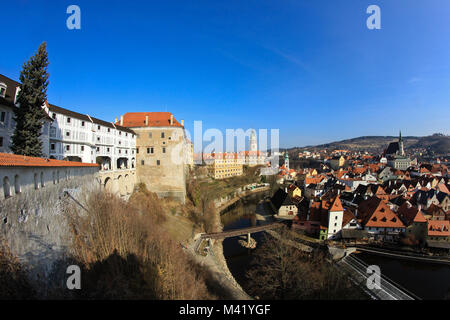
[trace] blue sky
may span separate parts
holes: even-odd
[[[235,0],[219,1],[206,0],[152,1],[64,1],[19,0],[2,3],[2,49],[0,53],[0,73],[18,80],[22,64],[32,55],[42,41],[47,41],[50,62],[48,100],[57,105],[110,121],[128,111],[172,111],[177,119],[184,119],[187,129],[193,132],[193,120],[203,120],[203,129],[250,128],[280,128],[280,146],[288,147],[322,143],[365,135],[397,135],[400,128],[404,135],[426,135],[438,132],[449,134],[450,112],[450,2],[445,0],[407,0],[385,1],[378,0],[300,1]],[[66,25],[66,7],[76,3],[81,9],[81,30],[67,30]],[[381,9],[381,30],[369,30],[366,26],[366,7],[376,3]]]

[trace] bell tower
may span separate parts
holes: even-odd
[[[250,151],[252,151],[256,152],[258,150],[257,143],[257,139],[256,135],[255,130],[252,130],[252,132],[250,138]]]

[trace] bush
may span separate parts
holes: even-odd
[[[31,299],[35,298],[35,292],[27,276],[26,271],[15,256],[11,252],[8,245],[4,239],[0,239],[0,299]]]
[[[87,212],[74,207],[69,214],[73,235],[72,249],[75,260],[79,262],[82,269],[82,289],[79,293],[80,298],[110,299],[207,299],[213,297],[208,291],[200,270],[183,251],[179,244],[171,240],[160,224],[164,219],[164,209],[156,196],[139,187],[131,197],[128,203],[112,195],[101,192],[89,195],[85,205]]]

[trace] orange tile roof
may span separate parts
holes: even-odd
[[[6,153],[0,153],[0,166],[15,167],[15,166],[26,167],[30,166],[45,167],[98,167],[99,165],[97,164],[68,161],[51,159],[18,155]]]
[[[428,236],[440,236],[449,237],[450,235],[450,221],[446,220],[429,220],[428,223]]]
[[[358,210],[366,227],[398,228],[402,228],[405,227],[403,223],[393,211],[389,207],[384,201],[376,197],[373,197],[369,199],[362,202],[359,206]]]
[[[344,209],[340,200],[340,198],[341,197],[337,196],[334,201],[329,211],[332,212],[340,211],[344,211]]]
[[[173,113],[167,112],[128,112],[123,115],[123,122],[122,126],[127,127],[159,127],[166,126],[183,127],[173,116],[173,125],[170,125],[170,118]],[[145,125],[146,116],[148,116],[148,125]],[[120,125],[120,122],[115,123]]]

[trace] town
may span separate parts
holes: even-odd
[[[168,307],[162,304],[164,317],[210,317],[253,314],[259,317],[280,318],[278,300],[289,301],[281,308],[300,316],[300,305],[317,312],[310,300],[450,300],[450,138],[448,130],[448,46],[441,6],[388,3],[339,5],[297,1],[280,4],[272,1],[215,3],[161,2],[124,3],[81,1],[77,4],[49,6],[38,1],[5,4],[5,42],[0,73],[0,300],[172,300]],[[342,303],[329,309],[337,314],[361,314]],[[403,17],[418,17],[412,22]]]

